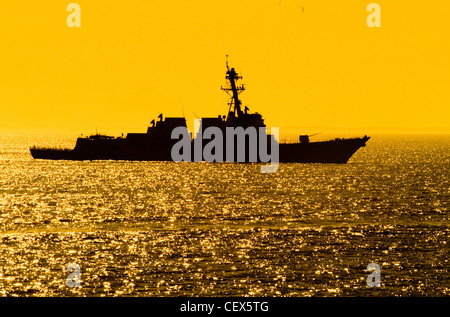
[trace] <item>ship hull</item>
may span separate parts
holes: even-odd
[[[97,147],[95,143],[88,148],[79,147],[72,150],[64,149],[45,149],[31,148],[30,151],[33,158],[38,159],[61,160],[116,160],[139,161],[172,161],[171,152],[171,147],[164,146],[154,147],[148,147],[147,150],[129,146],[125,143],[117,144],[117,142],[109,142],[110,146],[103,143]],[[362,138],[340,139],[320,142],[298,143],[283,143],[279,144],[279,162],[284,163],[330,163],[345,164],[359,148],[364,147],[369,137]]]
[[[364,138],[346,139],[341,139],[319,142],[302,143],[280,144],[279,148],[280,150],[280,162],[289,163],[333,163],[344,164],[348,162],[348,161],[357,150],[364,146],[369,138],[365,136]]]
[[[59,160],[76,160],[75,150],[69,150],[63,149],[65,150],[57,149],[47,149],[31,148],[30,151],[31,154],[34,159],[38,159]]]

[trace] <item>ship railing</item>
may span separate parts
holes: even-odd
[[[29,148],[33,150],[50,151],[72,151],[73,149],[66,148],[54,147],[49,147],[37,146],[33,146]]]

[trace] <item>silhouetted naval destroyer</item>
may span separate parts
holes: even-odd
[[[254,150],[260,148],[260,133],[253,140],[247,135],[244,147],[238,147],[236,141],[234,145],[233,159],[226,155],[226,128],[232,128],[241,127],[245,129],[253,126],[258,132],[260,128],[266,128],[264,121],[259,113],[250,113],[247,106],[242,112],[239,96],[245,89],[244,85],[236,85],[240,78],[234,68],[229,68],[227,60],[227,70],[226,74],[227,86],[220,88],[229,94],[230,98],[228,115],[201,119],[200,128],[195,138],[188,132],[185,117],[173,117],[163,118],[162,113],[157,121],[153,120],[145,133],[129,133],[124,137],[117,137],[98,134],[78,138],[74,149],[43,148],[34,146],[30,148],[31,155],[36,159],[69,160],[125,160],[148,161],[172,161],[172,148],[180,139],[172,139],[172,131],[178,127],[182,127],[190,138],[191,152],[187,161],[201,161],[205,158],[194,155],[197,143],[202,149],[215,139],[203,138],[203,132],[209,127],[218,127],[223,133],[223,153],[213,161],[255,162],[250,155],[250,147]],[[278,143],[279,157],[279,162],[316,163],[346,163],[359,148],[364,147],[370,137],[365,136],[361,138],[337,138],[333,140],[312,142],[308,135],[300,135],[298,143]],[[265,134],[267,147],[270,148],[276,140],[273,135]],[[239,156],[239,150],[245,150],[244,156]],[[256,162],[265,161],[257,157]],[[229,153],[233,148],[228,148]]]

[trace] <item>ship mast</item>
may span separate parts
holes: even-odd
[[[226,64],[227,70],[225,79],[226,78],[229,85],[226,87],[221,87],[221,89],[227,92],[231,97],[231,101],[228,103],[229,107],[228,116],[227,121],[231,114],[235,118],[242,115],[241,102],[238,97],[240,93],[242,93],[245,89],[245,85],[236,85],[237,80],[242,79],[242,76],[238,75],[234,68],[229,69],[228,60],[228,56],[227,54]],[[231,112],[232,106],[233,108]]]

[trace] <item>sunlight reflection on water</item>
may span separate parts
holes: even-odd
[[[27,151],[30,139],[1,139],[0,166],[0,236],[1,242],[0,295],[67,296],[81,295],[110,296],[344,296],[372,295],[385,296],[449,295],[448,228],[449,180],[449,136],[381,136],[372,138],[346,165],[298,164],[281,164],[277,174],[260,174],[258,164],[231,164],[132,162],[72,162],[32,160]],[[365,268],[371,262],[378,263],[382,271],[382,288],[367,288]],[[72,262],[80,264],[82,288],[68,288],[66,266]]]

